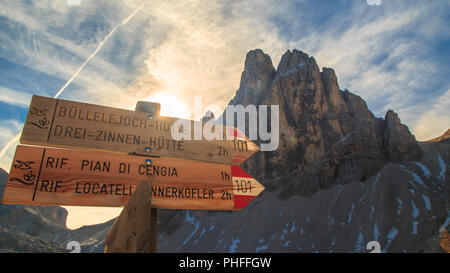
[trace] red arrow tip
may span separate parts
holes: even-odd
[[[255,197],[256,196],[242,195],[236,195],[235,194],[234,199],[235,197],[234,202],[235,209],[242,209],[246,207]]]
[[[231,170],[233,178],[234,177],[244,177],[253,178],[252,176],[247,173],[241,168],[239,166],[231,165]]]

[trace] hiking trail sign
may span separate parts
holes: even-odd
[[[173,209],[234,210],[243,208],[265,188],[238,166],[218,163],[201,162],[190,160],[170,158],[152,158],[150,163],[144,157],[129,155],[119,155],[112,153],[18,145],[5,189],[2,204],[49,205],[99,206],[124,206],[139,182],[152,179],[152,206],[156,208]]]
[[[43,97],[33,96],[20,141],[23,144],[46,146],[102,150],[132,154],[148,155],[200,160],[211,162],[231,163],[239,165],[252,155],[260,148],[234,127],[223,126],[222,132],[225,139],[227,134],[233,138],[232,140],[194,140],[194,130],[191,129],[191,140],[176,140],[172,138],[171,129],[173,123],[180,119],[168,117],[157,117],[152,114],[71,101]],[[191,128],[203,127],[203,123],[199,121],[186,121],[191,123]]]
[[[2,204],[43,205],[105,206],[124,206],[138,184],[142,181],[152,180],[151,200],[152,207],[167,209],[238,210],[243,208],[265,189],[264,187],[237,165],[257,151],[258,147],[246,138],[230,140],[188,140],[176,141],[171,138],[170,126],[177,118],[155,117],[145,113],[35,96],[34,95],[22,134],[21,143],[64,148],[18,145],[16,151],[2,198]],[[227,126],[225,133],[240,134],[235,128]],[[158,138],[170,143],[160,146],[157,141]]]

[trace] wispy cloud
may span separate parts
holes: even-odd
[[[30,94],[14,90],[0,86],[0,102],[8,103],[9,104],[23,108],[27,109],[28,108],[31,101],[31,99],[32,95]]]
[[[23,123],[17,120],[11,119],[0,119],[0,144],[1,142],[0,149],[0,167],[7,171],[9,171],[13,157],[15,149],[19,139],[14,137],[23,129]],[[9,142],[12,142],[9,144],[16,144],[9,146],[15,147],[8,149],[4,149]]]
[[[442,54],[436,51],[436,43],[448,41],[450,30],[446,13],[449,7],[448,3],[441,2],[409,3],[402,1],[393,3],[386,1],[385,6],[376,7],[378,15],[363,17],[373,8],[360,3],[354,5],[352,9],[342,12],[337,12],[335,16],[348,23],[347,27],[337,22],[335,27],[330,26],[324,31],[306,35],[298,40],[289,42],[289,46],[300,48],[315,56],[320,65],[335,68],[338,76],[341,88],[346,88],[362,96],[376,115],[383,116],[387,109],[393,109],[398,112],[403,121],[408,125],[420,140],[428,139],[430,135],[439,135],[450,123],[450,113],[440,116],[440,126],[428,124],[422,116],[427,115],[429,109],[439,108],[441,102],[435,99],[444,95],[450,86],[446,79],[450,71],[445,60],[449,61],[449,53]],[[431,23],[428,18],[433,18]]]
[[[22,1],[8,1],[2,7],[0,15],[6,19],[0,30],[0,37],[3,45],[0,52],[0,57],[4,56],[12,62],[23,64],[34,70],[63,79],[69,79],[92,53],[100,43],[115,26],[119,25],[126,30],[118,29],[119,38],[126,35],[131,29],[133,33],[139,29],[129,15],[134,10],[142,5],[143,1],[124,1],[118,10],[116,5],[108,5],[105,1],[101,1],[96,4],[92,2],[83,3],[79,8],[69,6],[63,1],[54,1],[44,4],[40,1],[25,5]],[[128,81],[136,76],[133,70],[136,66],[133,61],[119,62],[117,57],[121,55],[120,43],[121,39],[116,39],[104,46],[102,52],[92,59],[79,75],[74,83],[82,88],[96,98],[94,94],[112,92],[125,87]],[[115,7],[119,14],[103,15]],[[127,37],[124,41],[134,39],[137,37]],[[148,25],[144,20],[140,20],[141,24]],[[68,36],[69,31],[77,35]],[[103,11],[96,14],[96,9]],[[140,24],[140,28],[146,28]],[[128,47],[125,51],[131,51]],[[102,10],[106,6],[110,7]],[[54,90],[53,94],[58,90]]]
[[[421,114],[418,119],[414,121],[412,125],[415,130],[416,137],[422,140],[428,140],[439,136],[444,133],[446,129],[450,128],[450,121],[449,117],[450,113],[450,89],[445,92],[445,93],[438,97],[434,98],[434,100],[430,103],[430,107],[425,109],[421,109]]]
[[[265,1],[251,1],[237,2],[227,5],[220,1],[197,1],[191,2],[165,1],[152,4],[151,13],[158,21],[170,26],[163,41],[156,47],[150,49],[148,56],[145,61],[147,70],[143,77],[148,76],[156,81],[148,84],[137,83],[141,94],[149,94],[163,90],[167,90],[178,97],[183,98],[187,104],[191,104],[190,99],[194,96],[202,97],[204,105],[215,104],[224,107],[233,96],[238,87],[246,53],[252,48],[261,48],[276,58],[286,50],[286,45],[278,34],[278,30],[270,19],[263,16],[269,11],[276,12],[277,8]]]

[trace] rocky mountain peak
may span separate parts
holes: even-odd
[[[390,161],[400,161],[406,158],[419,158],[420,149],[409,129],[403,125],[395,112],[388,111],[384,120],[376,117],[371,113],[363,99],[347,90],[343,91],[339,88],[338,80],[335,72],[332,68],[324,67],[321,73],[314,58],[299,50],[289,50],[284,53],[275,71],[269,56],[258,49],[248,52],[240,85],[235,97],[230,101],[230,105],[242,104],[267,105],[280,105],[280,145],[276,151],[256,154],[246,165],[250,172],[259,178],[267,178],[281,176],[298,176],[298,183],[289,188],[290,193],[312,194],[321,188],[325,189],[336,183],[347,183],[351,181],[363,181]]]
[[[331,81],[337,83],[337,78],[334,69],[325,67],[323,67],[321,75],[322,75],[322,80],[325,81]]]
[[[264,73],[267,69],[270,73],[272,69],[273,70],[274,70],[270,56],[266,54],[260,49],[256,49],[248,52],[246,56],[244,72],[257,74],[260,73]]]
[[[385,117],[385,121],[388,123],[401,123],[401,122],[400,118],[399,118],[397,113],[390,109],[386,112]]]
[[[244,70],[241,75],[241,81],[239,89],[234,100],[239,101],[240,104],[247,105],[251,102],[260,101],[264,96],[263,92],[267,90],[275,74],[275,70],[272,64],[271,58],[260,49],[256,49],[248,52],[246,56]],[[233,100],[229,104],[234,105]]]
[[[309,57],[309,55],[301,51],[294,49],[293,51],[287,50],[283,55],[279,64],[277,68],[277,74],[281,74],[290,71],[298,70],[298,69],[303,67],[304,66],[308,67],[312,64],[315,63],[314,59]]]
[[[388,159],[392,161],[401,161],[405,156],[410,157],[410,152],[418,149],[418,145],[415,138],[411,133],[408,128],[408,127],[402,124],[398,114],[391,110],[388,110],[385,116],[385,127],[383,139],[385,144],[386,149],[388,150]],[[411,149],[414,147],[416,149]]]

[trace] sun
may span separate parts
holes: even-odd
[[[163,116],[174,117],[188,119],[190,118],[191,112],[188,106],[180,99],[168,91],[162,91],[155,94],[148,96],[142,100],[152,102],[157,102],[161,104],[161,108],[160,115]]]

